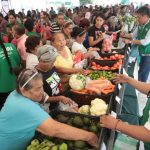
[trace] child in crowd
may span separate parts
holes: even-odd
[[[84,47],[83,43],[85,39],[86,35],[86,31],[83,28],[79,27],[74,27],[73,30],[72,35],[75,39],[75,41],[73,43],[72,47],[71,51],[72,49],[72,54],[75,55],[76,58],[78,54],[78,57],[80,52],[82,56],[81,57],[80,59],[79,57],[79,61],[75,62],[75,67],[78,68],[87,68],[88,64],[88,59],[95,58],[100,58],[99,54],[98,54],[97,50],[99,50],[99,48],[94,48],[90,47],[88,50]]]

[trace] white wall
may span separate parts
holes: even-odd
[[[20,11],[23,7],[26,11],[28,10],[37,9],[38,7],[39,10],[44,9],[42,10],[46,10],[46,0],[11,0],[11,8],[16,10],[16,12]]]
[[[75,7],[78,6],[79,6],[79,0],[10,0],[11,2],[11,8],[16,10],[16,12],[20,11],[23,7],[26,11],[29,10],[36,9],[38,8],[39,10],[44,9],[42,10],[46,10],[46,8],[51,9],[49,8],[53,6],[56,10],[58,8],[56,7],[61,7],[61,2],[63,5],[63,3],[71,1],[69,2],[71,2],[71,6]]]

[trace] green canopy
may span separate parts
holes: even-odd
[[[129,0],[121,0],[121,4],[123,4],[124,5],[129,3]]]

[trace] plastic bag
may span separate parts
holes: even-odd
[[[61,103],[63,102],[59,102],[59,104],[58,109],[64,111],[77,112],[78,110],[78,104],[76,103],[72,100],[71,100],[73,104],[72,105]]]
[[[103,40],[102,47],[102,52],[111,52],[112,45],[113,37],[114,36],[110,36],[108,37]]]
[[[74,55],[73,62],[74,60],[74,64],[79,63],[82,59],[83,53],[80,51],[79,51]]]

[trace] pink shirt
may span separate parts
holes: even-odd
[[[28,36],[25,34],[23,35],[19,38],[17,40],[17,48],[21,57],[22,60],[25,61],[26,61],[27,55],[25,44],[26,40]]]

